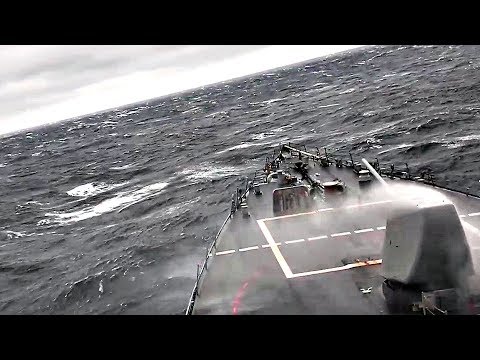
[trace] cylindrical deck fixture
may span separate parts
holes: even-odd
[[[242,204],[240,206],[243,218],[244,217],[249,217],[250,215],[248,211],[248,206],[246,202],[242,202]]]
[[[283,185],[285,184],[285,173],[284,175],[283,170],[278,170],[277,173],[278,184],[282,186]]]
[[[378,173],[370,164],[366,159],[362,159],[362,161],[367,168],[375,177],[380,183],[386,187],[388,187],[388,185],[385,181]]]

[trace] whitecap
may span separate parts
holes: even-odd
[[[387,74],[383,75],[383,78],[385,78],[397,76],[397,74],[395,73],[389,73],[391,74]]]
[[[66,192],[68,195],[76,197],[86,197],[95,195],[123,186],[127,184],[127,182],[118,184],[108,184],[104,182],[96,183],[93,182],[78,186]]]
[[[118,210],[118,212],[124,210],[132,205],[157,195],[169,184],[161,181],[130,192],[122,192],[116,195],[115,197],[107,199],[94,206],[90,206],[78,211],[67,213],[46,213],[44,216],[53,217],[56,222],[63,224],[71,223],[102,215],[102,214]]]
[[[293,127],[297,122],[294,123],[290,124],[289,124],[273,129],[272,132],[282,132]]]
[[[316,108],[326,108],[335,106],[339,106],[343,105],[338,103],[334,103],[332,104],[324,105],[316,106]]]
[[[340,94],[348,94],[353,92],[357,89],[353,88],[350,88],[344,91],[338,93]]]
[[[220,154],[234,150],[247,148],[255,146],[261,146],[270,144],[270,142],[257,143],[253,143],[248,142],[241,144],[219,151],[216,152],[216,154]]]
[[[9,239],[16,238],[20,238],[25,236],[25,233],[23,232],[18,232],[7,230],[9,231],[5,231]]]
[[[24,204],[26,205],[30,205],[32,204],[39,205],[44,205],[44,204],[37,201],[28,201]]]
[[[266,105],[273,103],[284,100],[286,98],[273,98],[275,99],[271,99],[260,102],[262,104],[268,104]]]
[[[251,137],[252,140],[261,140],[270,137],[275,136],[275,134],[273,133],[259,133],[261,134],[256,134]]]
[[[186,169],[180,172],[181,175],[185,175],[187,179],[191,180],[208,179],[217,179],[222,178],[233,175],[240,175],[240,169],[232,166],[219,166],[204,164],[204,165]]]
[[[9,230],[8,229],[5,233],[9,239],[16,238],[29,237],[37,235],[40,236],[40,235],[44,235],[44,233],[32,233],[28,234],[24,232],[17,232]]]
[[[361,115],[365,117],[370,117],[375,115],[378,113],[375,111],[368,111],[366,112],[365,112]]]
[[[465,145],[466,142],[475,141],[476,141],[480,140],[480,134],[473,134],[469,135],[463,136],[453,138],[452,140],[447,142],[443,139],[446,142],[441,146],[451,149],[459,148]]]
[[[117,167],[112,167],[109,169],[114,170],[125,170],[130,168],[136,165],[137,164],[128,164],[123,166]]]
[[[185,114],[186,114],[197,111],[197,110],[201,110],[201,108],[196,106],[194,107],[189,109],[182,112],[180,113]]]
[[[480,140],[480,134],[471,134],[473,135],[469,135],[460,137],[457,137],[453,140],[460,141],[467,141],[476,140]]]
[[[378,155],[386,153],[394,150],[398,150],[404,148],[408,148],[413,146],[415,145],[411,144],[403,143],[404,144],[397,145],[390,148],[382,151],[378,153]]]

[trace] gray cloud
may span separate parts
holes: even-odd
[[[58,46],[49,46],[35,45],[33,46],[0,46],[0,118],[4,119],[11,115],[24,110],[32,110],[36,107],[53,104],[68,98],[76,89],[102,81],[136,72],[170,67],[181,68],[193,68],[212,62],[257,50],[265,46],[210,46],[188,45],[125,46],[105,45],[79,46],[72,45]]]

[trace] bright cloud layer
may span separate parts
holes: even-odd
[[[124,105],[238,77],[351,49],[358,46],[327,45],[230,46],[69,46],[0,46],[0,75],[4,80],[0,85],[0,133],[6,133]]]

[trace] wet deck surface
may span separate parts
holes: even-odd
[[[387,194],[359,189],[357,176],[351,169],[331,167],[325,168],[316,167],[309,170],[311,175],[317,173],[323,182],[337,177],[343,180],[348,188],[348,195],[340,201],[318,203],[315,210],[290,216],[274,217],[272,210],[272,192],[277,186],[277,182],[262,186],[263,196],[248,195],[249,217],[245,219],[239,211],[234,215],[222,232],[207,272],[202,281],[193,314],[387,314],[381,290],[382,279],[379,273],[387,215],[393,199]],[[476,273],[480,268],[479,264],[480,238],[480,200],[457,193],[436,189],[453,202],[464,223],[464,229],[472,252]],[[387,180],[390,184],[411,182],[400,180]],[[362,293],[361,289],[371,287],[372,291],[367,294]],[[418,184],[417,189],[431,187],[426,185]],[[378,182],[373,182],[371,186],[380,186]]]

